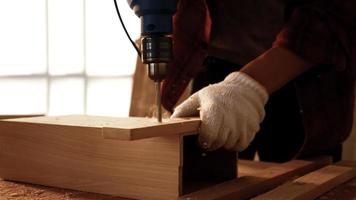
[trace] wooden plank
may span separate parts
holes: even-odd
[[[71,189],[139,199],[170,199],[178,197],[181,187],[180,183],[181,177],[181,154],[182,137],[178,134],[132,141],[114,140],[109,140],[102,137],[102,118],[91,118],[91,127],[86,127],[87,123],[78,124],[70,120],[71,124],[67,124],[59,120],[62,123],[50,124],[54,121],[44,121],[51,118],[36,118],[4,121],[0,121],[0,175],[3,179]],[[35,123],[40,119],[41,123]],[[79,119],[75,117],[69,119]]]
[[[259,161],[255,161],[239,159],[238,162],[238,173],[237,173],[239,177],[251,175],[253,175],[268,168],[277,166],[280,164],[278,163],[267,162]]]
[[[355,200],[356,198],[356,178],[354,178],[354,179],[338,186],[334,189],[328,192],[317,198],[319,200]]]
[[[303,175],[331,163],[331,159],[327,157],[317,160],[313,161],[309,161],[295,160],[276,166],[270,167],[257,173],[253,175],[247,176],[243,176],[235,180],[226,182],[215,186],[211,187],[180,197],[179,199],[183,200],[228,200],[232,199],[237,200],[250,198],[267,191],[275,187],[296,176]]]
[[[0,120],[7,119],[19,118],[32,117],[44,116],[44,114],[25,114],[21,115],[0,115]]]
[[[257,197],[255,200],[310,200],[314,199],[330,190],[335,187],[351,179],[356,176],[356,168],[338,166],[334,165],[330,165],[301,177],[291,182],[283,184],[275,189]]]
[[[319,200],[338,199],[347,200],[351,200],[356,199],[356,178],[354,178],[354,179],[345,183],[340,185],[317,198]],[[336,163],[334,164],[340,166],[352,167],[356,168],[356,161],[341,161]]]
[[[105,138],[109,139],[126,140],[136,140],[140,139],[184,133],[187,134],[196,134],[200,125],[200,119],[196,118],[186,119],[164,119],[163,123],[157,122],[155,118],[138,118],[140,117],[123,118],[105,117],[81,115],[74,115],[70,116],[50,117],[48,116],[44,117],[22,118],[10,119],[5,121],[16,123],[19,125],[26,123],[49,129],[59,126],[64,127],[77,127],[84,131],[91,129],[95,129],[100,130],[100,134]]]
[[[356,161],[344,160],[345,161],[340,161],[334,164],[336,165],[348,167],[355,167],[356,169]]]

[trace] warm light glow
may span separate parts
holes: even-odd
[[[136,60],[136,52],[125,35],[118,18],[112,0],[103,1],[101,0],[87,0],[87,26],[86,24],[87,32],[87,73],[90,75],[115,75],[124,74],[129,75],[133,73]],[[140,29],[140,25],[139,18],[135,16],[133,12],[128,5],[127,1],[117,0],[119,8],[126,26],[131,36],[134,40],[139,37]]]
[[[129,42],[119,22],[113,1],[91,0],[9,0],[0,2],[0,23],[1,27],[0,38],[0,114],[46,113],[51,115],[82,114],[88,113],[94,115],[128,116],[131,94],[132,81],[129,75],[133,74],[136,62],[136,52]],[[139,19],[134,14],[125,1],[118,0],[119,7],[130,34],[135,39],[139,38],[140,28]]]
[[[46,25],[45,4],[45,0],[0,0],[0,28],[1,26],[0,35],[0,75],[19,74],[25,74],[44,73],[46,70]]]
[[[26,114],[41,113],[45,113],[46,109],[46,80],[42,78],[38,79],[27,78],[25,79],[6,79],[2,78],[0,81],[0,114]]]
[[[84,80],[81,78],[56,78],[51,81],[50,88],[49,114],[52,115],[76,114],[80,114],[84,113],[84,107],[83,103],[85,99],[84,98],[85,87],[84,86]]]
[[[119,116],[121,117],[128,116],[129,108],[129,104],[131,96],[131,77],[126,79],[113,79],[109,80],[105,79],[99,79],[90,81],[88,87],[88,114],[94,115],[115,116]]]
[[[48,43],[49,51],[49,72],[52,74],[62,74],[79,73],[83,72],[84,66],[84,40],[83,36],[84,32],[84,11],[83,0],[48,0],[48,27],[49,45]]]

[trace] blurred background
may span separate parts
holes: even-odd
[[[129,42],[121,26],[112,0],[0,0],[0,115],[7,114],[45,114],[50,115],[83,114],[128,117],[131,99],[132,79],[136,63],[136,52]],[[117,0],[125,24],[132,38],[138,39],[140,31],[140,25],[139,21],[127,4],[127,0]],[[354,127],[352,135],[344,144],[344,159],[351,159],[356,160],[356,136]]]
[[[121,26],[112,0],[0,0],[0,114],[23,114],[42,113],[50,115],[77,114],[85,114],[115,116],[128,116],[131,95],[132,77],[136,62],[136,52],[129,42]],[[135,39],[139,37],[140,29],[139,17],[138,19],[129,7],[126,0],[117,0],[123,18],[131,37]]]

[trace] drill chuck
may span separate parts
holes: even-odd
[[[147,36],[143,37],[141,44],[142,58],[143,63],[147,64],[152,63],[171,62],[172,58],[172,40],[170,37],[163,35],[150,35],[152,36]]]
[[[167,73],[167,68],[168,64],[172,59],[172,40],[169,36],[155,35],[153,36],[147,36],[143,38],[141,44],[142,44],[141,48],[142,52],[142,62],[148,65],[148,74],[149,78],[155,81],[160,81],[164,79]]]
[[[152,63],[148,64],[148,77],[152,80],[156,82],[157,81],[162,81],[165,77],[167,73],[167,63]]]

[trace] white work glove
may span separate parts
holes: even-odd
[[[175,108],[174,112],[171,118],[195,116],[199,113],[202,121],[199,137],[199,142],[202,147],[209,150],[214,150],[221,147],[230,150],[241,151],[247,148],[260,128],[260,124],[263,120],[265,113],[264,106],[268,99],[268,94],[265,88],[252,78],[246,74],[241,72],[233,72],[226,77],[224,81],[210,85],[196,92],[181,104]]]

